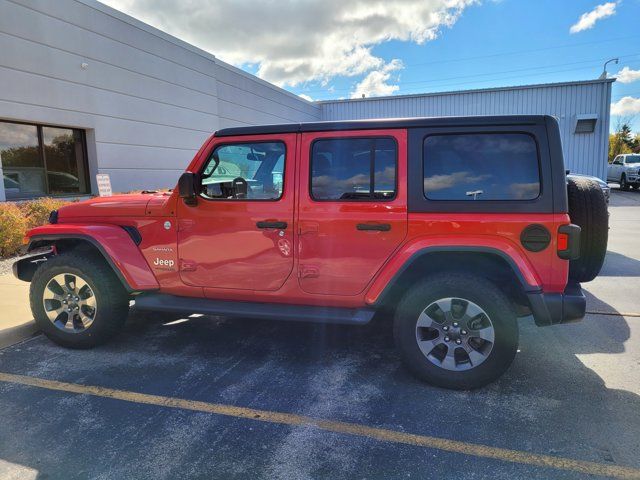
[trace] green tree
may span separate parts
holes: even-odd
[[[612,163],[614,158],[618,155],[632,152],[628,145],[616,134],[618,133],[614,133],[609,135],[609,145],[608,162]]]
[[[609,151],[608,160],[610,164],[617,155],[628,153],[632,153],[634,148],[639,146],[636,142],[638,135],[634,139],[628,122],[621,122],[617,125],[615,133],[609,135]]]
[[[640,133],[636,133],[636,134],[633,140],[633,144],[632,144],[631,148],[634,153],[640,153]]]

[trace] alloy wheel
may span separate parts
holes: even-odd
[[[50,321],[59,329],[71,333],[81,332],[89,328],[95,319],[97,311],[97,303],[95,294],[85,279],[78,275],[69,273],[63,273],[55,276],[47,283],[43,295],[43,304],[45,312]]]
[[[480,306],[466,299],[453,297],[440,299],[435,301],[425,308],[419,316],[416,323],[416,339],[419,347],[424,356],[433,364],[444,369],[454,371],[462,371],[469,370],[483,363],[489,356],[493,348],[495,337],[495,330],[490,318]]]

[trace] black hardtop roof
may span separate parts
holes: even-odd
[[[215,137],[268,134],[309,132],[332,131],[377,129],[432,127],[488,126],[511,125],[522,125],[543,124],[552,117],[545,115],[501,115],[497,116],[474,116],[452,117],[424,117],[381,119],[351,120],[294,123],[288,124],[276,124],[226,128],[219,130],[215,133]]]

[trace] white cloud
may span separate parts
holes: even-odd
[[[616,10],[617,2],[608,2],[597,6],[592,10],[581,15],[578,21],[570,27],[570,33],[576,33],[590,29],[594,26],[597,21],[606,18],[615,14]]]
[[[314,101],[313,98],[308,95],[304,94],[300,93],[302,94],[299,94],[300,97],[310,102],[312,102]]]
[[[625,83],[625,84],[634,82],[640,79],[640,70],[633,70],[626,66],[625,65],[618,73],[614,75],[620,83]]]
[[[636,98],[629,96],[625,96],[618,101],[611,104],[611,115],[615,115],[619,116],[640,114],[640,98]]]
[[[425,178],[423,183],[425,192],[432,192],[444,189],[448,189],[457,185],[477,183],[493,176],[491,175],[479,175],[473,176],[469,171],[461,171],[449,174],[435,175]]]
[[[363,95],[367,97],[391,95],[400,88],[398,85],[388,83],[393,72],[403,68],[402,62],[398,59],[394,59],[379,69],[369,72],[363,80],[357,84],[351,94],[351,98],[359,98]]]
[[[297,0],[281,5],[277,2],[224,0],[181,0],[101,0],[105,3],[212,53],[222,59],[236,65],[251,64],[258,65],[257,75],[281,86],[294,86],[306,81],[318,81],[325,84],[334,76],[356,76],[384,68],[385,61],[372,53],[372,47],[393,40],[406,41],[420,44],[437,38],[443,28],[451,27],[466,8],[480,0],[400,0],[393,2],[385,0]]]

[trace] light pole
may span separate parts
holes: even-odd
[[[605,62],[603,67],[603,71],[599,78],[600,79],[606,79],[607,77],[607,65],[612,62],[613,62],[616,64],[620,63],[619,62],[619,58],[614,58]]]

